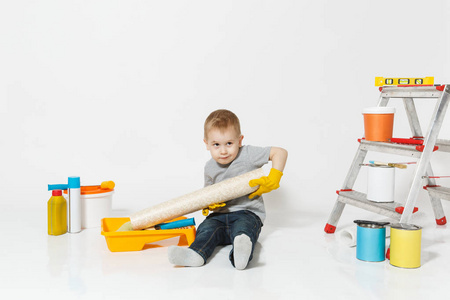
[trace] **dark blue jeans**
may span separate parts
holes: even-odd
[[[249,261],[252,259],[254,247],[258,238],[263,225],[259,217],[255,213],[245,210],[228,213],[214,213],[208,216],[198,227],[195,240],[189,247],[201,255],[204,259],[206,264],[207,259],[211,256],[216,246],[227,245],[232,244],[235,237],[241,234],[246,234],[251,240],[253,245]],[[234,267],[233,249],[230,252],[229,259]]]

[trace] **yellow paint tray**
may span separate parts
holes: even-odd
[[[176,229],[154,230],[148,230],[126,231],[117,232],[118,229],[126,222],[130,221],[130,218],[103,218],[101,222],[101,234],[105,237],[108,248],[111,252],[138,251],[142,250],[146,244],[152,243],[163,240],[176,237],[180,237],[179,239],[178,246],[189,246],[194,241],[196,232],[195,226],[190,226]],[[175,221],[187,218],[185,217],[180,217],[170,221]]]

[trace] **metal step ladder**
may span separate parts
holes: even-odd
[[[434,178],[429,178],[433,173],[430,161],[434,151],[450,152],[450,140],[439,140],[438,137],[450,99],[450,85],[414,86],[386,86],[380,87],[381,94],[377,106],[385,107],[392,98],[402,98],[413,137],[409,139],[393,139],[389,142],[374,142],[360,139],[358,149],[343,184],[341,190],[337,191],[338,196],[325,228],[325,232],[334,233],[345,206],[349,204],[397,220],[401,223],[408,223],[412,215],[416,210],[415,204],[421,188],[425,188],[428,192],[437,224],[442,225],[446,224],[446,219],[440,199],[450,200],[450,188],[437,186]],[[353,187],[368,151],[381,152],[417,158],[415,173],[405,204],[397,203],[379,203],[368,200],[366,194],[353,190]],[[417,98],[433,100],[437,100],[435,108],[431,118],[429,127],[425,136],[423,136],[414,102]],[[426,187],[422,186],[425,179]]]

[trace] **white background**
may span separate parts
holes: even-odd
[[[285,147],[290,153],[280,190],[267,196],[269,211],[303,210],[318,203],[323,211],[331,210],[335,197],[334,191],[340,188],[357,147],[357,138],[363,136],[362,108],[377,104],[379,92],[374,83],[374,76],[413,77],[434,76],[436,83],[450,83],[450,6],[444,1],[290,1],[4,1],[0,10],[0,128],[1,132],[0,183],[2,203],[24,206],[33,205],[42,210],[50,194],[45,190],[48,183],[66,183],[68,176],[80,176],[82,185],[100,184],[103,180],[115,180],[114,208],[134,211],[203,187],[203,164],[210,157],[203,144],[203,122],[210,112],[219,108],[231,109],[240,117],[245,144]],[[407,137],[411,135],[402,110],[402,102],[390,103],[398,108],[393,136]],[[432,112],[434,103],[418,104],[419,114]],[[397,185],[408,187],[410,178],[397,174]],[[450,132],[448,117],[441,135]],[[400,203],[405,193],[398,189]],[[361,178],[358,182],[364,191],[365,183]],[[424,131],[429,123],[425,116]],[[405,161],[402,157],[388,160]]]
[[[293,299],[298,295],[298,284],[285,284],[287,278],[299,283],[302,292],[308,299],[333,298],[336,290],[344,296],[358,291],[359,296],[390,294],[395,298],[420,286],[422,298],[430,296],[429,289],[445,287],[434,278],[446,273],[448,231],[445,226],[436,230],[427,195],[422,191],[417,204],[428,220],[422,272],[408,272],[382,264],[374,265],[356,261],[354,250],[336,247],[333,235],[324,234],[323,229],[336,199],[335,190],[340,189],[364,131],[361,109],[378,104],[379,91],[374,85],[374,76],[395,77],[435,76],[435,83],[450,83],[450,4],[446,1],[336,1],[314,0],[284,1],[60,1],[0,1],[0,206],[2,283],[16,295],[46,294],[61,297],[62,292],[87,294],[99,292],[91,298],[123,299],[141,291],[145,300],[159,287],[185,297],[185,289],[192,285],[192,295],[198,295],[198,289],[215,292],[221,287],[221,274],[231,279],[235,299],[245,291],[251,296],[257,289],[262,297]],[[51,197],[46,184],[66,183],[69,176],[80,176],[82,185],[94,185],[110,179],[117,183],[112,205],[115,215],[126,215],[203,187],[203,165],[210,157],[203,143],[203,123],[209,112],[219,108],[231,109],[240,117],[245,144],[283,147],[290,152],[280,189],[265,196],[268,213],[259,248],[259,258],[246,273],[235,273],[227,260],[228,250],[220,250],[214,262],[201,269],[174,269],[166,260],[166,248],[130,253],[109,253],[98,229],[60,237],[47,237],[46,201]],[[414,166],[396,172],[396,201],[404,202],[410,184]],[[397,108],[393,136],[410,138],[411,134],[400,100],[389,104]],[[432,161],[436,175],[450,175],[448,155],[436,153]],[[424,132],[435,101],[418,101],[417,105]],[[352,224],[353,218],[364,218],[368,213],[347,205],[340,224]],[[367,159],[402,162],[409,158],[369,153]],[[363,167],[355,187],[365,193],[367,172]],[[447,115],[440,138],[450,138],[450,119]],[[440,179],[439,184],[450,186],[450,179]],[[450,203],[444,202],[444,211],[450,215]],[[185,282],[173,291],[173,282]],[[198,224],[203,216],[195,213]],[[324,281],[332,287],[324,290]],[[420,285],[425,277],[431,280]]]

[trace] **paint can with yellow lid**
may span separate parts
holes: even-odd
[[[390,224],[390,264],[397,267],[404,268],[419,268],[421,265],[421,245],[422,227],[411,224],[401,223]]]

